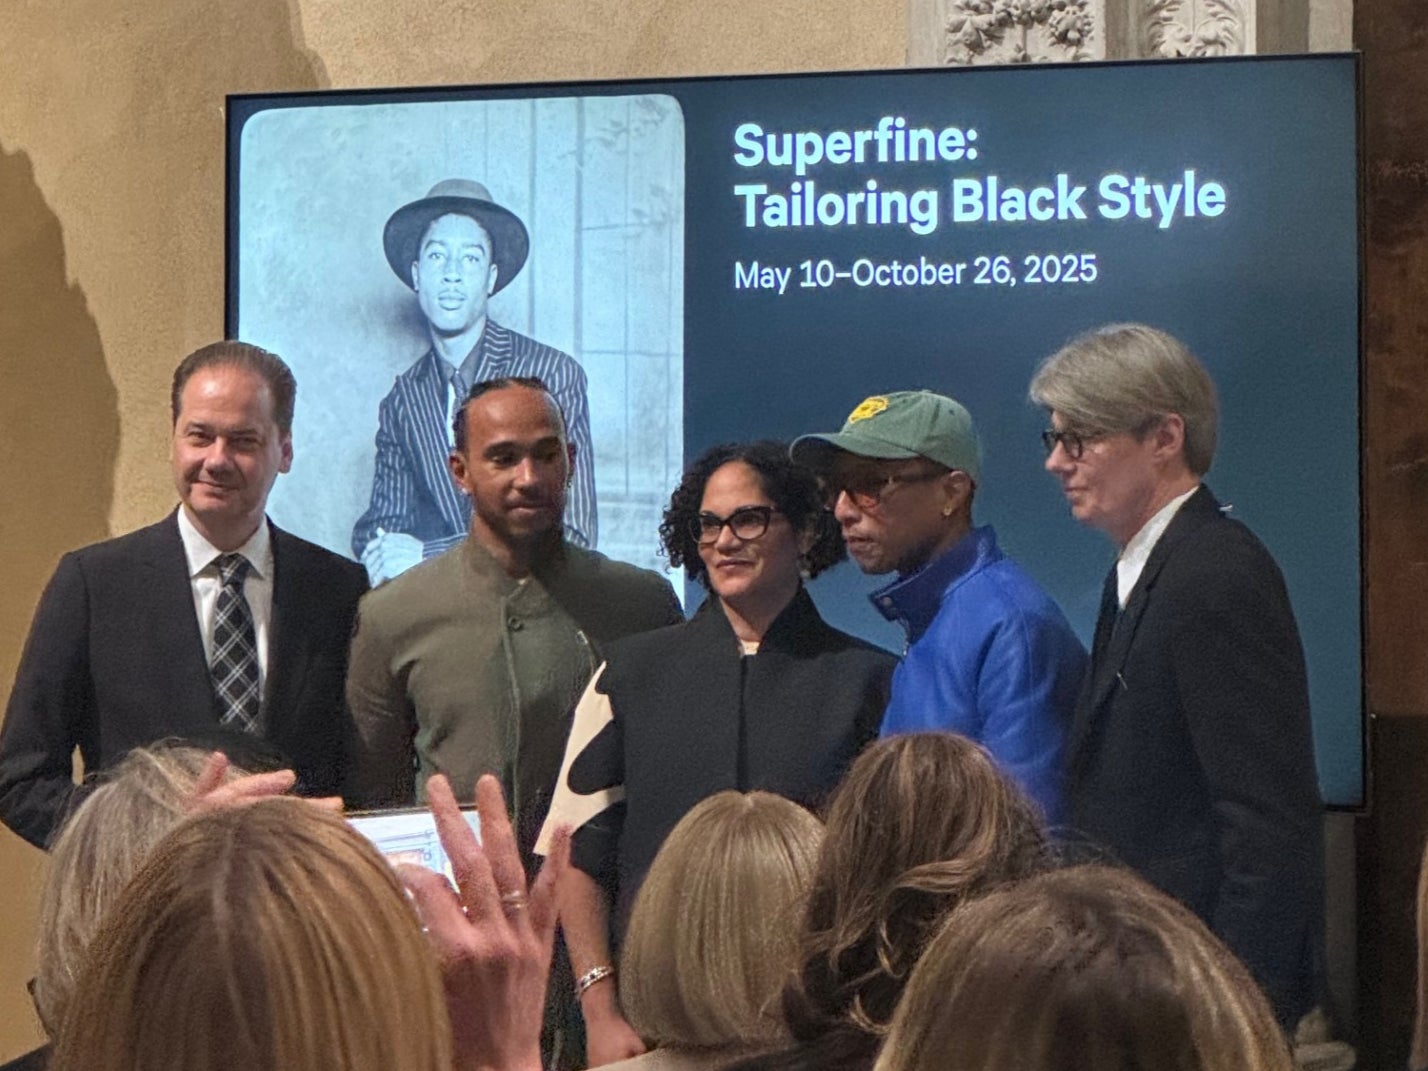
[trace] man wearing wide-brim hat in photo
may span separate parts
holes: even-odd
[[[791,446],[792,457],[818,471],[851,557],[868,574],[897,573],[896,579],[869,596],[879,613],[903,628],[909,646],[894,675],[881,735],[925,731],[954,731],[980,742],[1054,824],[1061,815],[1062,748],[1085,668],[1086,653],[1058,606],[1019,565],[1000,551],[993,528],[972,525],[972,501],[982,478],[980,444],[969,412],[954,399],[928,391],[903,391],[867,397],[853,409],[840,431],[801,436]]]
[[[474,384],[503,377],[539,377],[560,407],[575,456],[565,513],[565,537],[589,549],[596,545],[596,502],[585,371],[571,356],[495,322],[488,316],[488,299],[515,279],[527,260],[531,241],[522,219],[495,201],[485,186],[465,178],[440,181],[423,197],[399,208],[386,223],[383,238],[385,256],[395,275],[413,291],[428,327],[429,348],[399,377],[379,407],[374,476],[369,506],[353,528],[352,547],[375,585],[460,543],[468,533],[472,506],[452,480],[446,464],[452,443],[452,418]]]

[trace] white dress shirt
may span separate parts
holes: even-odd
[[[1158,511],[1132,538],[1123,549],[1117,561],[1117,583],[1119,607],[1124,609],[1130,594],[1141,575],[1152,551],[1180,507],[1199,489],[1198,485],[1173,499]]]
[[[178,509],[178,525],[185,550],[194,604],[202,638],[206,662],[212,662],[214,616],[221,585],[217,560],[223,553],[212,545],[194,526],[185,509]],[[249,540],[236,549],[250,564],[244,585],[244,593],[252,613],[256,637],[260,694],[265,687],[268,662],[268,637],[271,615],[273,583],[273,556],[269,526],[264,520]]]

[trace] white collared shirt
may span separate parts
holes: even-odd
[[[1166,504],[1136,533],[1123,549],[1117,561],[1117,584],[1119,605],[1123,610],[1131,592],[1139,579],[1154,548],[1178,510],[1198,489],[1198,485]]]
[[[212,662],[213,622],[221,582],[216,561],[222,554],[196,528],[182,506],[178,511],[178,524],[185,551],[195,609],[204,647],[205,661]],[[245,580],[244,591],[254,620],[257,648],[260,693],[265,686],[268,661],[268,637],[272,603],[273,577],[273,554],[269,527],[265,520],[237,552],[248,560],[250,567]]]

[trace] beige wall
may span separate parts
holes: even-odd
[[[224,95],[233,92],[418,84],[456,84],[898,66],[905,55],[905,0],[729,0],[716,4],[685,0],[529,0],[509,5],[487,0],[52,0],[7,5],[0,46],[0,232],[0,549],[5,582],[0,608],[0,694],[7,694],[35,602],[60,552],[134,528],[161,515],[173,501],[165,464],[167,379],[179,356],[223,332]],[[0,1060],[19,1053],[40,1039],[25,993],[43,855],[0,829]]]

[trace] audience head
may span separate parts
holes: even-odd
[[[672,567],[683,566],[688,577],[710,587],[711,580],[706,559],[714,545],[723,545],[725,540],[743,543],[769,545],[779,529],[789,534],[793,568],[812,578],[845,558],[846,552],[836,523],[827,508],[815,473],[791,460],[786,445],[771,441],[724,444],[711,448],[692,463],[672,495],[659,529],[662,545]],[[747,472],[756,492],[766,502],[734,502],[734,506],[752,505],[773,510],[760,518],[766,522],[758,534],[744,534],[737,525],[727,524],[716,531],[705,529],[714,542],[706,544],[701,541],[701,517],[712,512],[706,504],[706,492],[714,475],[724,469],[724,475],[741,468]],[[735,521],[743,510],[730,509],[726,515],[715,514],[716,520]],[[775,551],[769,548],[764,557],[774,557]]]
[[[450,1071],[452,1054],[449,1021],[436,965],[393,868],[339,817],[295,799],[273,798],[243,808],[206,811],[180,824],[151,853],[95,937],[50,1065],[58,1071],[205,1071],[241,1066],[247,1071]]]
[[[1290,1071],[1295,1066],[1269,1006],[1246,970],[1191,912],[1129,873],[1100,866],[1084,866],[1044,874],[990,893],[953,913],[914,969],[875,1071],[942,1071],[953,1052],[958,1071]]]
[[[674,828],[660,850],[636,899],[622,954],[621,1000],[631,1025],[652,1045],[707,1048],[772,1045],[788,1040],[778,1008],[778,996],[794,958],[797,921],[813,873],[822,827],[816,818],[796,804],[767,792],[738,793],[726,790],[699,803]]]
[[[875,743],[860,755],[835,793],[826,818],[826,832],[803,926],[798,973],[785,993],[784,1008],[792,1033],[802,1041],[814,1041],[836,1027],[877,1035],[885,1029],[911,969],[932,931],[948,912],[969,898],[1040,871],[1049,861],[1043,824],[1033,804],[1001,774],[985,751],[967,739],[947,732],[893,736]]]
[[[56,1033],[66,1011],[82,962],[103,918],[157,842],[187,815],[192,792],[211,752],[186,746],[160,746],[132,751],[112,769],[63,826],[51,848],[49,868],[41,910],[34,998],[37,1011],[49,1034]],[[245,771],[229,766],[226,778],[231,781]]]

